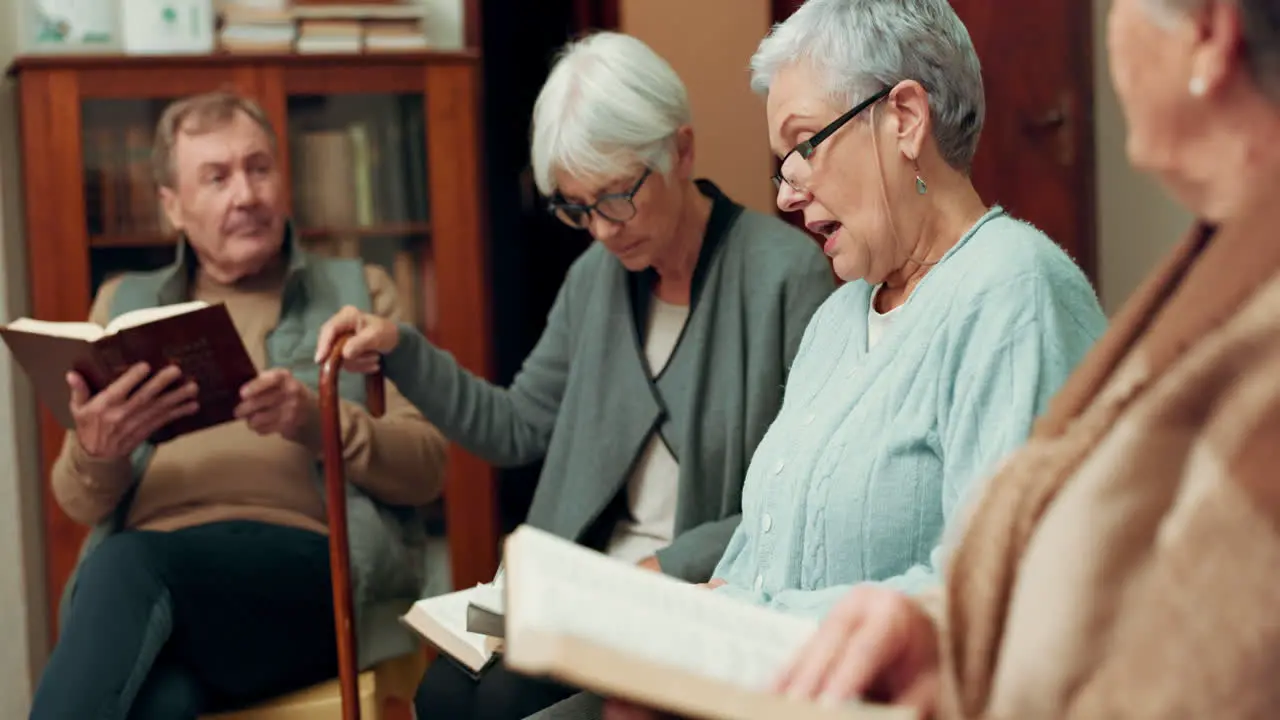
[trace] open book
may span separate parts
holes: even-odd
[[[495,660],[501,647],[502,599],[501,570],[493,583],[480,584],[471,588],[416,601],[404,617],[404,622],[474,676],[480,673]],[[497,627],[472,628],[472,615],[477,612],[496,617]],[[484,624],[487,620],[482,617],[479,623]],[[496,628],[498,632],[487,632]]]
[[[758,607],[616,560],[528,526],[521,526],[505,541],[506,591],[504,664],[516,672],[547,677],[609,697],[625,699],[660,710],[697,718],[728,719],[782,718],[876,720],[915,718],[917,713],[905,708],[855,703],[832,707],[783,698],[765,691],[817,628],[817,622]]]
[[[74,428],[69,406],[70,392],[64,376],[73,370],[82,376],[93,394],[101,391],[137,363],[146,362],[154,373],[173,363],[181,368],[185,379],[198,383],[197,413],[168,424],[150,439],[157,443],[233,419],[240,387],[258,374],[223,304],[211,305],[199,301],[141,309],[119,315],[103,328],[91,322],[53,322],[22,318],[0,327],[0,335],[33,384],[38,395],[65,429]]]

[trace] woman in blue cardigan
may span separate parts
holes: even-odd
[[[910,592],[937,581],[942,536],[978,479],[1025,439],[1034,419],[1101,333],[1106,322],[1091,286],[1073,261],[1043,233],[984,202],[971,183],[970,171],[983,123],[985,103],[979,62],[967,31],[946,0],[810,0],[766,38],[751,61],[753,89],[766,96],[770,143],[782,162],[775,179],[779,208],[803,213],[805,225],[825,238],[824,249],[845,284],[820,307],[806,331],[786,389],[782,410],[751,459],[744,490],[743,518],[713,576],[717,591],[788,611],[821,615],[853,584],[872,582]]]

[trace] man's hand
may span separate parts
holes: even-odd
[[[77,441],[89,456],[104,459],[119,459],[129,455],[156,431],[174,420],[193,414],[197,409],[197,388],[194,382],[187,382],[175,387],[169,387],[183,378],[180,369],[174,366],[166,367],[149,379],[150,368],[145,364],[138,364],[96,395],[91,396],[87,383],[79,374],[72,372],[65,377],[70,389],[70,410],[74,421]]]
[[[820,627],[777,683],[776,690],[794,697],[835,701],[865,697],[879,701],[913,706],[929,716],[937,700],[939,655],[937,631],[932,621],[915,602],[899,592],[864,584],[854,588],[828,615]]]
[[[319,332],[315,361],[318,365],[327,359],[337,338],[346,333],[355,333],[344,346],[343,357],[343,368],[352,372],[371,373],[378,369],[381,355],[391,352],[398,344],[399,330],[397,324],[386,318],[373,314],[360,312],[356,307],[346,306],[324,324]]]
[[[639,568],[655,572],[661,573],[662,569],[656,555],[644,558],[637,564]]]
[[[235,416],[246,421],[250,428],[260,435],[279,434],[289,440],[312,447],[319,445],[318,412],[318,399],[314,392],[284,368],[274,368],[263,372],[240,389],[241,402],[235,408]]]

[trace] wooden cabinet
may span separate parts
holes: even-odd
[[[357,56],[37,57],[18,59],[10,70],[18,85],[23,180],[32,316],[50,321],[84,320],[97,286],[114,272],[158,267],[172,261],[175,239],[163,229],[149,161],[153,128],[166,104],[177,97],[230,87],[258,99],[275,125],[292,214],[306,243],[317,251],[360,257],[385,266],[397,285],[407,317],[472,371],[489,378],[491,358],[487,277],[480,183],[479,60],[473,52]],[[451,451],[443,511],[456,587],[490,579],[497,565],[498,543],[492,468],[455,447]],[[44,510],[48,591],[55,608],[87,529],[66,518],[46,488]],[[46,478],[60,447],[64,431],[43,406],[39,412],[42,470]]]

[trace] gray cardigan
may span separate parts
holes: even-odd
[[[415,329],[402,325],[399,346],[383,360],[387,375],[413,404],[455,442],[498,466],[515,466],[545,459],[527,522],[548,531],[591,546],[601,520],[610,525],[631,470],[652,433],[658,430],[680,465],[675,541],[656,555],[664,572],[693,582],[707,581],[740,519],[743,480],[750,457],[781,405],[785,377],[811,315],[834,288],[830,267],[813,240],[779,219],[738,207],[709,182],[698,182],[703,193],[713,198],[713,207],[694,279],[690,317],[667,365],[657,378],[651,378],[642,354],[644,322],[653,272],[630,273],[601,244],[594,244],[575,261],[553,304],[542,336],[509,388],[500,388],[463,370],[449,354],[432,346]]]

